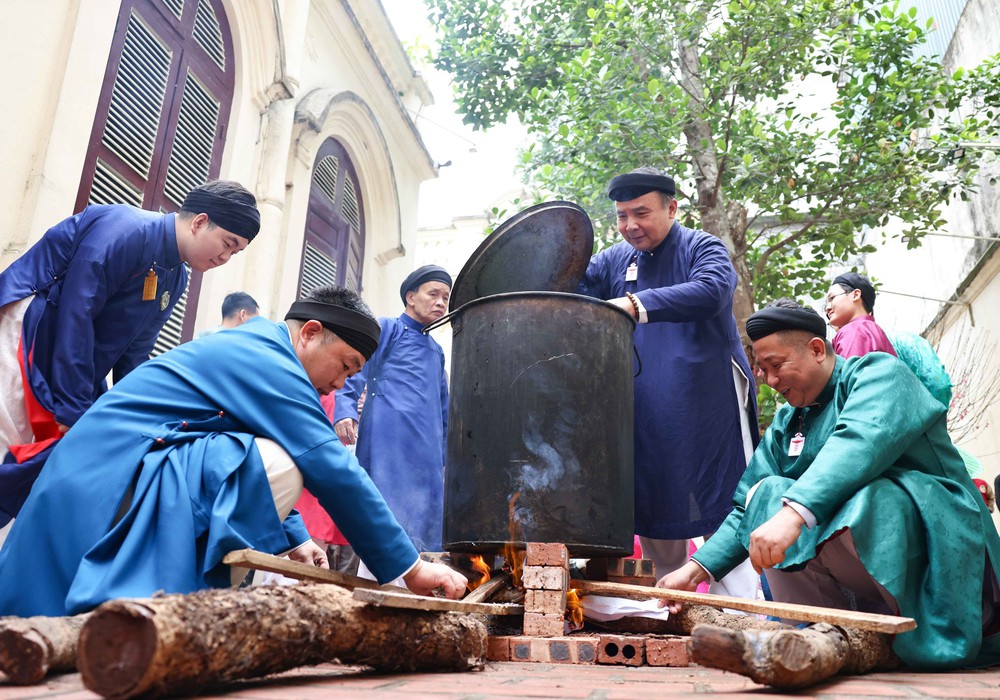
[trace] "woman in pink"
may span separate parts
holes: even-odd
[[[832,341],[836,354],[845,358],[864,355],[870,352],[880,351],[896,356],[896,352],[885,333],[873,319],[873,309],[875,301],[875,291],[870,281],[859,273],[849,272],[841,275],[836,278],[827,293],[825,309],[829,323],[838,330]]]

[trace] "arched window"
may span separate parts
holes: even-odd
[[[307,218],[299,286],[299,299],[319,286],[335,284],[360,292],[364,251],[364,211],[355,170],[343,146],[332,137],[323,143],[315,159]]]
[[[117,24],[77,199],[76,212],[93,203],[129,203],[149,210],[176,211],[189,191],[207,180],[218,177],[233,93],[234,77],[232,38],[221,0],[124,0]],[[195,314],[185,314],[189,299],[197,299],[202,275],[192,274],[187,291],[178,302],[154,349],[154,356],[191,337]]]

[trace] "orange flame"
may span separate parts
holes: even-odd
[[[578,589],[570,589],[567,593],[567,608],[565,616],[570,622],[570,631],[582,629],[584,625],[584,615],[581,601],[581,597]]]
[[[509,540],[504,546],[503,552],[506,562],[505,568],[510,570],[512,577],[512,582],[515,587],[520,587],[523,564],[526,553],[523,549],[515,549],[514,542],[521,539],[517,531],[518,530],[514,516],[516,504],[520,496],[519,490],[511,496],[509,503]]]
[[[491,571],[490,567],[484,560],[482,556],[478,555],[471,555],[468,560],[472,570],[482,574],[481,578],[477,581],[468,580],[467,587],[470,592],[490,580],[491,576]]]

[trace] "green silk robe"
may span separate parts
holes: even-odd
[[[734,495],[735,508],[716,534],[693,557],[718,579],[747,557],[751,533],[781,510],[783,497],[808,507],[818,520],[816,528],[804,528],[777,569],[794,572],[803,568],[825,541],[849,527],[860,559],[870,574],[896,598],[901,615],[915,618],[919,627],[896,637],[893,649],[908,666],[924,669],[943,669],[1000,662],[1000,636],[996,619],[983,634],[984,608],[1000,614],[996,581],[1000,574],[1000,537],[946,430],[946,410],[901,361],[882,352],[837,360],[831,379],[814,404],[808,408],[781,407],[754,455]],[[798,431],[805,436],[803,451],[796,457],[789,456],[789,441]],[[745,507],[747,492],[761,481],[749,505]]]

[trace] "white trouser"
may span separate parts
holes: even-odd
[[[30,296],[24,299],[0,307],[0,398],[0,462],[6,457],[11,444],[30,444],[34,439],[27,414],[23,384],[18,355],[23,315],[34,297]],[[13,521],[0,529],[0,547],[2,547],[12,525]]]
[[[254,441],[264,465],[277,514],[282,521],[287,517],[300,497],[303,487],[302,475],[289,455],[282,447],[272,440],[258,437]],[[234,586],[239,585],[247,575],[248,569],[240,567],[231,567],[231,581]]]

